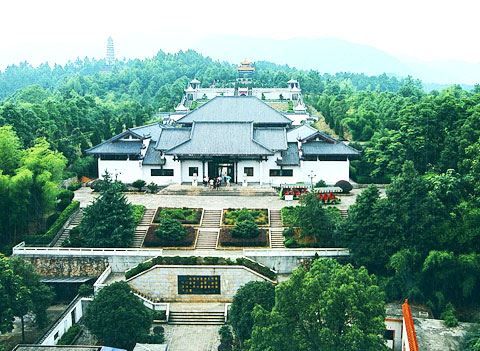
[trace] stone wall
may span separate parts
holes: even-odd
[[[30,256],[22,255],[21,257],[32,264],[40,275],[46,277],[99,277],[109,264],[114,272],[123,272],[151,258],[150,256],[74,256],[46,256],[48,255]]]
[[[127,280],[132,288],[150,298],[157,299],[161,299],[168,302],[231,302],[233,297],[238,289],[249,281],[267,281],[269,280],[242,266],[156,266]],[[220,294],[208,294],[190,295],[178,294],[178,275],[187,275],[198,276],[205,275],[209,276],[216,275],[220,276]]]

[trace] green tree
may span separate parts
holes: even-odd
[[[86,207],[84,211],[84,216],[79,226],[79,230],[86,246],[91,247],[129,247],[133,239],[135,226],[134,222],[132,206],[127,202],[126,198],[119,188],[117,184],[106,181],[106,189],[91,205]]]
[[[385,306],[381,290],[377,285],[375,277],[369,275],[365,268],[356,269],[349,265],[342,265],[331,259],[319,259],[314,261],[310,269],[299,268],[294,272],[289,280],[281,283],[276,290],[276,302],[271,312],[259,307],[253,311],[254,323],[251,339],[249,343],[251,351],[295,350],[300,351],[315,350],[370,351],[387,350],[383,336],[385,329]]]
[[[321,247],[325,247],[334,246],[333,236],[333,232],[335,228],[335,224],[315,194],[311,193],[302,196],[299,202],[298,214],[296,224],[301,230],[301,236],[311,236],[317,238],[317,244]]]
[[[159,225],[158,229],[156,231],[156,235],[160,238],[165,240],[171,242],[181,241],[186,235],[186,231],[179,220],[172,218],[167,218],[163,219]]]
[[[84,323],[91,333],[97,337],[99,342],[108,346],[126,349],[128,350],[132,349],[136,342],[139,342],[148,335],[153,321],[153,317],[152,313],[133,293],[130,287],[127,283],[122,281],[114,283],[102,289],[97,295],[94,300],[87,308],[84,318]]]
[[[0,314],[0,326],[3,331],[10,331],[13,327],[13,320],[12,316],[16,316],[20,318],[22,323],[22,339],[25,343],[24,316],[29,313],[34,313],[36,324],[42,327],[46,325],[47,321],[46,309],[49,307],[54,295],[50,288],[40,282],[40,277],[32,265],[17,257],[7,258],[0,254],[0,294],[0,305],[7,306]]]
[[[235,336],[241,344],[251,337],[253,322],[252,313],[255,306],[258,305],[262,306],[267,311],[271,311],[275,303],[275,288],[270,282],[256,282],[252,281],[244,285],[238,289],[233,299],[229,314],[229,323],[232,325]]]

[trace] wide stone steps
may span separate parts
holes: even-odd
[[[348,215],[348,210],[346,209],[340,209],[340,214],[341,212],[342,219],[346,219]]]
[[[273,248],[285,248],[284,242],[283,229],[271,229],[270,232],[270,247]]]
[[[281,211],[279,210],[270,210],[270,226],[274,228],[278,228],[283,227],[281,215]]]
[[[201,227],[206,228],[219,228],[221,223],[222,210],[204,210],[203,218],[201,223]]]
[[[79,225],[83,217],[83,209],[80,209],[75,215],[75,216],[66,228],[65,228],[60,236],[56,242],[55,241],[54,247],[61,247],[63,243],[67,240],[70,234],[71,229]]]
[[[170,310],[168,324],[187,325],[221,325],[225,324],[225,318],[223,312],[212,312],[206,311],[196,312],[192,311],[178,312],[171,311]]]
[[[199,229],[198,234],[197,240],[195,248],[198,249],[216,249],[217,243],[218,234],[218,230],[207,230]]]
[[[154,218],[156,211],[155,209],[146,209],[140,222],[138,225],[141,226],[150,226]]]

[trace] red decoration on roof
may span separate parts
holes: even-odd
[[[405,326],[405,328],[408,340],[410,351],[419,351],[419,348],[413,321],[410,305],[408,303],[408,299],[406,299],[404,304],[402,306],[403,317]]]

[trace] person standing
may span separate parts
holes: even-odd
[[[214,184],[215,186],[213,178],[210,178],[209,182],[210,186],[210,189],[214,189]]]

